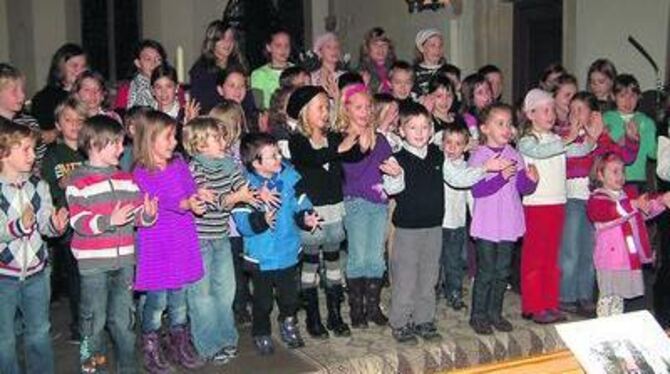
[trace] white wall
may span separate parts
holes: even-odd
[[[669,30],[670,1],[666,0],[577,0],[575,6],[575,34],[574,59],[575,71],[581,86],[585,84],[586,74],[592,61],[600,57],[610,58],[616,65],[618,72],[634,74],[640,82],[643,90],[655,87],[655,77],[650,65],[627,41],[628,34],[634,36],[647,50],[662,70],[662,80],[665,75]]]

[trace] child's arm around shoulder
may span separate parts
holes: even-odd
[[[541,143],[537,137],[533,135],[526,135],[520,139],[517,146],[520,153],[527,156],[537,159],[543,159],[550,158],[565,152],[566,148],[563,141],[559,136],[555,136],[555,138],[547,142]]]

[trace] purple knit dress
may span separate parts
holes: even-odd
[[[197,188],[186,163],[180,158],[176,158],[163,170],[150,171],[142,167],[136,167],[133,173],[135,180],[142,192],[146,192],[152,197],[158,197],[158,218],[155,225],[145,228],[138,228],[137,272],[135,284],[135,290],[156,291],[181,288],[200,279],[203,275],[203,265],[198,242],[195,221],[192,213],[179,208],[179,203],[196,192]]]

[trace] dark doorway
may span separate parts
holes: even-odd
[[[514,4],[514,77],[513,93],[515,100],[520,100],[528,89],[536,86],[542,72],[549,64],[562,62],[562,0],[516,0]]]

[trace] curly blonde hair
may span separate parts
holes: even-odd
[[[202,147],[204,147],[209,136],[221,136],[224,140],[225,138],[226,129],[219,120],[210,116],[199,116],[189,121],[183,128],[182,133],[182,143],[187,153],[192,156],[199,154]]]

